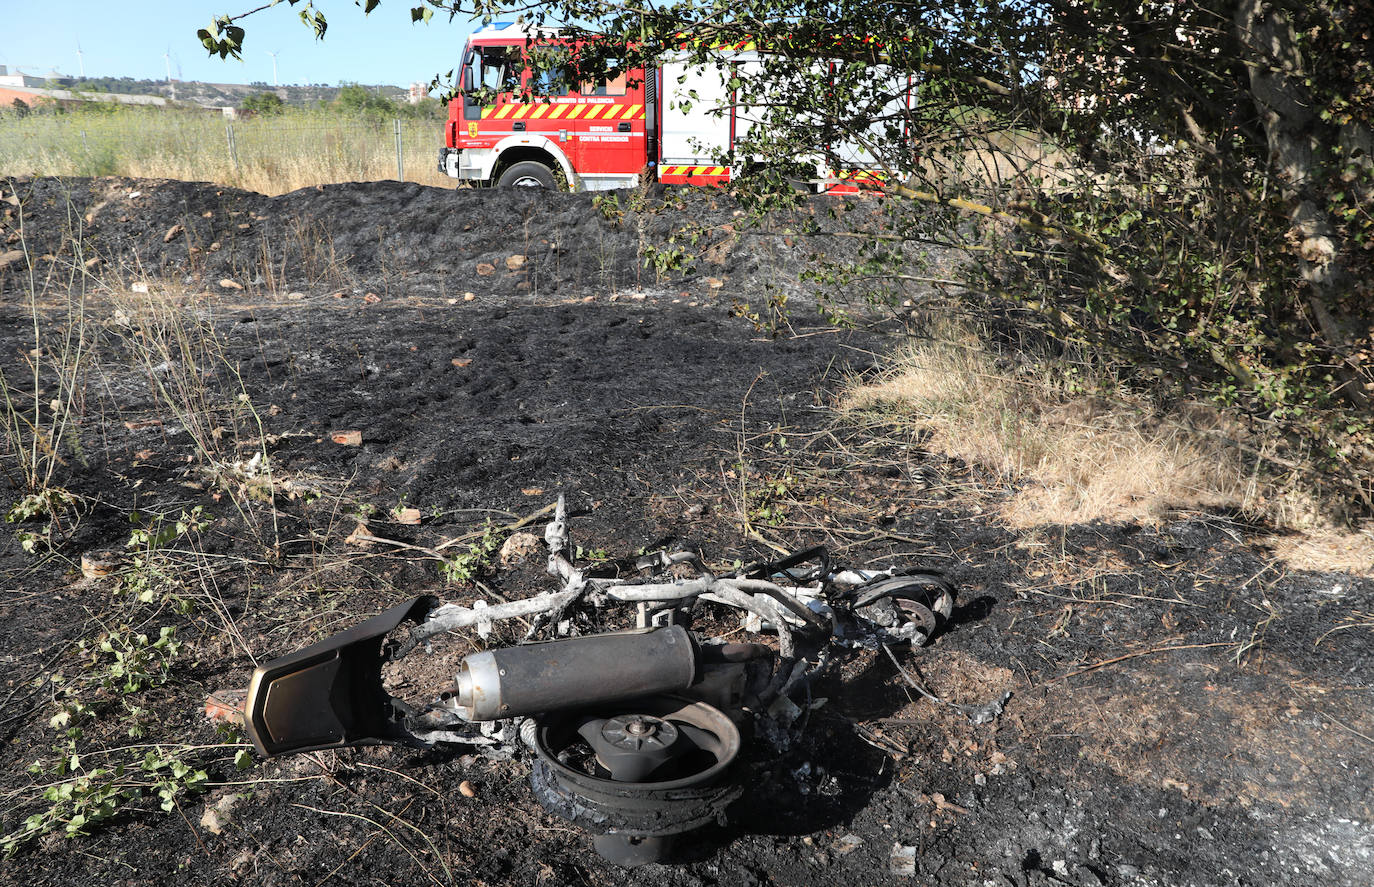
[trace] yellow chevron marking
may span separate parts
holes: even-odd
[[[588,108],[588,112],[584,115],[583,119],[590,120],[598,118],[605,106],[599,105],[593,105]]]
[[[637,104],[628,106],[624,112],[620,115],[620,119],[635,119],[641,116],[644,106],[639,104]]]
[[[530,119],[538,119],[544,117],[550,109],[550,105],[538,105],[532,114]]]
[[[712,167],[709,172],[708,175],[719,176],[725,174],[725,169],[721,167]]]
[[[527,116],[532,108],[530,105],[521,105],[519,109],[515,114],[513,119],[522,119]]]
[[[582,113],[586,106],[579,105],[573,106],[567,117],[568,120],[573,120],[578,118]]]
[[[504,119],[514,110],[514,106],[509,104],[501,107],[494,115],[495,119]]]
[[[571,106],[567,105],[556,105],[549,115],[549,119],[557,119],[563,116]]]

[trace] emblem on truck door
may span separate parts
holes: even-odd
[[[468,127],[468,132],[470,137],[476,137],[478,134],[478,123],[474,121],[475,122],[469,122]]]

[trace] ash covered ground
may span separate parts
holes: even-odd
[[[1005,485],[888,428],[841,423],[832,408],[845,377],[872,371],[898,342],[895,330],[808,328],[806,267],[826,239],[793,237],[786,219],[747,231],[741,208],[707,192],[618,195],[613,205],[582,195],[529,196],[384,183],[330,186],[270,198],[206,184],[103,179],[11,181],[1,253],[28,252],[0,268],[0,366],[17,391],[40,349],[61,350],[73,286],[88,293],[80,319],[89,339],[78,422],[61,445],[52,483],[80,497],[54,534],[55,551],[26,555],[12,533],[0,540],[4,833],[75,810],[70,794],[115,785],[109,813],[66,836],[68,818],[19,845],[0,876],[11,883],[529,883],[1082,885],[1365,885],[1374,881],[1374,816],[1371,789],[1374,582],[1292,569],[1261,546],[1269,530],[1220,513],[1183,513],[1157,526],[1094,524],[1013,531],[995,518]],[[637,551],[691,541],[714,564],[769,555],[741,521],[788,548],[826,542],[846,564],[906,564],[944,571],[961,589],[952,624],[928,647],[898,652],[904,668],[946,699],[979,705],[1012,691],[1001,717],[982,725],[917,696],[885,656],[855,652],[809,690],[805,730],[785,753],[747,755],[744,796],[683,864],[624,870],[600,861],[583,835],[541,809],[529,793],[529,757],[492,761],[467,748],[346,750],[235,764],[244,740],[204,719],[209,692],[246,685],[253,667],[422,593],[467,603],[490,594],[468,582],[447,582],[423,549],[461,552],[562,494],[586,558],[628,562]],[[479,647],[475,636],[396,665],[395,691],[417,700],[437,690],[454,658]],[[148,677],[132,692],[114,670],[124,639],[176,627],[176,656],[139,660]],[[510,598],[550,588],[537,562],[484,574],[484,586]],[[739,310],[786,298],[795,308],[786,333],[763,335]],[[112,576],[83,578],[81,555],[105,551],[121,558]],[[207,773],[204,782],[174,776],[167,757]],[[5,506],[23,494],[13,452]],[[35,357],[30,291],[36,290],[42,340]],[[832,204],[817,200],[797,212],[827,221]],[[359,431],[360,445],[334,443],[339,431]],[[164,812],[158,779],[177,788]],[[391,543],[358,543],[358,526]],[[40,401],[60,389],[40,375]]]

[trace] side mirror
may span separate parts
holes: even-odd
[[[464,94],[470,94],[473,90],[473,76],[471,66],[465,66],[462,71],[461,76],[460,91]]]

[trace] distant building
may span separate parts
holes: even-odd
[[[410,85],[408,93],[408,102],[411,104],[417,104],[427,97],[429,93],[428,86],[419,82],[415,82]]]

